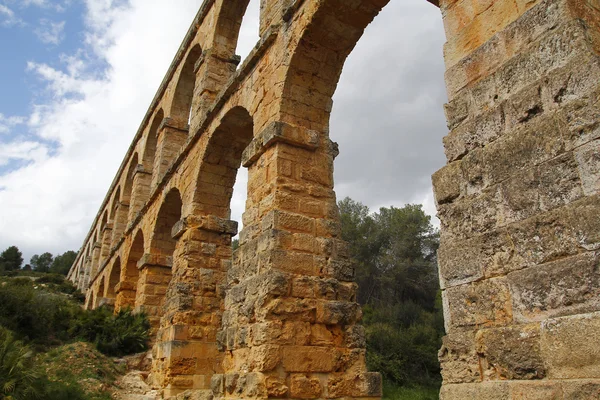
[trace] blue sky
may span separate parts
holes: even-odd
[[[30,130],[25,123],[33,111],[34,106],[48,103],[53,95],[45,89],[45,82],[27,65],[31,63],[46,64],[50,66],[60,67],[61,59],[67,55],[77,53],[78,49],[84,48],[84,3],[77,1],[22,1],[0,0],[0,54],[3,54],[0,64],[0,85],[3,94],[0,98],[0,113],[6,119],[12,119],[10,132],[6,132],[0,139],[0,143],[18,140],[35,139],[35,133]],[[14,158],[6,160],[4,166],[0,161],[0,174],[23,167],[28,161]],[[54,150],[55,144],[44,140],[50,152]]]
[[[56,254],[80,247],[128,147],[202,0],[0,0],[0,251],[14,244],[23,251],[25,259],[46,251]],[[440,11],[425,0],[393,0],[369,28],[347,61],[334,100],[329,136],[340,145],[341,154],[334,164],[337,198],[350,196],[375,210],[382,206],[422,203],[429,214],[435,214],[430,175],[445,164],[441,138],[447,133],[442,105],[445,101],[443,52],[444,34]],[[243,23],[237,53],[245,57],[258,39],[258,13],[260,0],[252,0]],[[233,219],[240,219],[246,198],[245,173],[241,170],[231,205]]]

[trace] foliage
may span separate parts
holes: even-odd
[[[27,339],[35,345],[46,346],[60,343],[70,339],[69,328],[72,320],[76,319],[82,311],[80,306],[69,300],[68,296],[58,293],[54,293],[44,290],[35,282],[28,278],[16,278],[3,283],[0,287],[0,325],[13,331],[21,339]]]
[[[436,254],[439,240],[439,235],[420,205],[410,205],[400,208],[381,208],[378,213],[371,214],[368,207],[347,197],[339,203],[342,226],[342,236],[349,244],[356,266],[356,278],[359,288],[357,298],[364,311],[364,323],[367,334],[367,362],[370,369],[381,372],[386,382],[392,385],[430,387],[434,388],[441,382],[440,369],[437,354],[443,333],[443,319],[439,291]]]
[[[36,255],[32,256],[30,262],[34,270],[38,272],[50,272],[50,267],[53,261],[53,256],[50,252],[46,252],[40,255]]]
[[[22,254],[16,246],[10,246],[0,254],[0,272],[9,271],[14,271],[20,269],[22,265],[23,261]]]
[[[382,400],[439,400],[439,388],[435,387],[404,387],[384,384]]]
[[[149,324],[144,314],[134,314],[128,310],[123,310],[115,315],[110,309],[105,308],[89,311],[83,310],[71,297],[60,291],[66,286],[72,289],[72,285],[65,282],[58,284],[50,283],[46,285],[39,282],[43,280],[55,282],[51,275],[47,275],[35,281],[24,277],[13,278],[0,284],[0,325],[13,331],[19,339],[27,340],[40,349],[78,339],[83,339],[95,344],[98,349],[108,355],[124,355],[146,350],[149,334]]]
[[[21,342],[15,339],[12,333],[4,328],[0,327],[0,399],[12,399],[16,400],[40,398],[41,394],[41,389],[38,384],[41,374],[34,367],[34,354],[32,350]]]
[[[49,269],[49,272],[57,274],[65,275],[65,277],[68,273],[77,256],[77,252],[73,251],[68,251],[60,255],[57,255],[53,260],[51,265]]]
[[[148,345],[150,326],[144,314],[135,314],[128,310],[121,310],[114,316],[112,310],[106,307],[100,307],[100,308],[86,312],[75,323],[71,329],[73,335],[95,344],[99,351],[107,355],[118,356],[140,352],[146,350]]]

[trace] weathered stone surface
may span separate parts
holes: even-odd
[[[563,388],[564,400],[592,400],[596,399],[600,397],[600,380],[572,380],[570,381],[566,381],[562,383]]]
[[[261,1],[260,40],[243,64],[234,54],[245,2],[205,0],[130,148],[68,277],[87,293],[86,308],[113,303],[116,309],[129,306],[149,314],[154,341],[151,383],[168,397],[204,396],[218,398],[380,398],[381,376],[366,372],[365,338],[354,282],[354,265],[343,242],[333,183],[333,163],[340,150],[328,137],[332,99],[345,61],[369,23],[388,2],[376,0]],[[597,0],[440,0],[447,37],[445,44],[448,135],[443,141],[449,164],[432,177],[441,225],[439,267],[447,335],[440,354],[443,378],[442,399],[582,399],[598,397],[598,252],[600,248],[599,152],[600,124],[600,7]],[[248,196],[238,250],[232,252],[231,239],[238,229],[230,217],[230,198],[240,165],[248,167]]]
[[[481,374],[479,360],[475,344],[475,332],[468,330],[464,331],[460,331],[448,334],[443,339],[442,347],[439,352],[439,357],[442,367],[442,376],[445,382],[450,384],[478,382],[482,379]]]
[[[510,384],[506,382],[485,382],[483,383],[448,384],[443,386],[440,393],[440,400],[463,400],[467,399],[490,400],[511,400]]]
[[[540,330],[539,325],[527,325],[504,328],[482,330],[477,333],[476,340],[477,352],[479,356],[484,379],[489,380],[524,380],[543,379],[546,375],[546,370],[540,349]]]
[[[563,400],[563,390],[560,382],[545,382],[511,382],[511,400]]]
[[[546,264],[525,269],[508,275],[509,282],[513,296],[513,310],[517,321],[540,321],[553,317],[598,311],[600,310],[600,254],[590,252]]]
[[[600,324],[600,313],[593,313],[547,320],[542,323],[541,350],[548,367],[548,378],[558,379],[595,378],[600,372]]]
[[[445,291],[445,295],[449,304],[448,309],[448,314],[445,315],[447,324],[452,327],[481,327],[506,325],[512,322],[512,302],[508,284],[505,278],[493,278],[481,282],[477,282],[456,287],[449,288]]]

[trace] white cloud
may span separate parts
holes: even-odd
[[[17,17],[13,10],[5,5],[0,4],[0,26],[6,27],[10,27],[16,25],[22,26],[25,23],[21,19]]]
[[[26,120],[24,117],[18,116],[13,116],[7,117],[1,113],[0,114],[0,134],[6,133],[10,133],[11,129],[18,125],[24,124]]]
[[[47,155],[47,148],[38,142],[23,141],[21,142],[12,142],[4,144],[0,147],[0,167],[7,165],[11,161],[17,160],[22,161],[35,161],[40,162],[46,159]]]
[[[31,74],[41,79],[52,100],[44,104],[36,104],[28,117],[20,119],[40,141],[22,140],[12,143],[3,143],[0,135],[0,160],[16,159],[28,162],[25,167],[0,176],[0,249],[17,244],[27,257],[47,250],[55,253],[78,248],[82,242],[130,143],[202,0],[102,0],[84,0],[86,5],[86,47],[74,54],[59,57],[60,64],[44,63],[34,59],[26,66]],[[438,9],[420,18],[416,15],[423,10],[422,6],[403,6],[404,2],[392,2],[376,22],[373,32],[386,32],[385,38],[365,36],[349,60],[336,97],[336,106],[332,120],[332,139],[339,142],[342,153],[336,163],[336,186],[339,198],[349,195],[373,208],[382,205],[401,205],[407,202],[425,202],[427,211],[433,212],[429,175],[444,162],[440,159],[441,137],[444,133],[442,107],[444,88],[439,86],[443,78],[441,44],[443,38],[420,40],[421,35],[444,36]],[[238,53],[245,56],[258,40],[258,0],[251,0],[249,15],[245,18]],[[240,174],[232,205],[232,218],[239,220],[245,200],[244,174]],[[28,5],[47,6],[47,0],[25,0]],[[431,8],[422,0],[411,0],[408,4],[419,3]],[[44,143],[55,143],[50,154]],[[433,131],[429,139],[423,139],[426,131]],[[0,118],[0,125],[12,127]],[[438,74],[435,80],[425,74]],[[98,65],[108,66],[99,71]]]
[[[64,31],[66,21],[56,22],[51,21],[47,19],[41,19],[38,27],[34,31],[39,40],[46,44],[50,44],[57,45],[63,40],[65,36]]]

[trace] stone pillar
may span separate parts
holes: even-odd
[[[138,268],[140,271],[136,292],[135,307],[136,312],[142,311],[147,314],[154,335],[158,329],[162,312],[162,308],[167,290],[171,277],[172,257],[152,254],[144,254],[138,262]]]
[[[146,203],[150,195],[150,191],[152,180],[152,172],[144,170],[143,165],[139,164],[138,165],[134,173],[132,191],[130,201],[128,220],[129,222],[134,221],[140,211]]]
[[[212,216],[198,216],[192,215],[180,221],[173,227],[173,237],[178,240],[174,255],[173,276],[168,292],[156,345],[157,353],[153,367],[153,376],[160,376],[162,381],[155,383],[164,388],[165,397],[172,396],[189,389],[210,391],[210,384],[213,374],[221,372],[221,362],[222,358],[217,345],[217,332],[220,328],[223,309],[225,275],[231,264],[231,237],[237,234],[237,223]]]
[[[444,139],[448,165],[432,177],[442,226],[439,262],[447,334],[440,352],[444,382],[440,399],[593,399],[600,394],[600,253],[600,113],[599,2],[595,0],[561,0],[527,1],[500,0],[493,2],[441,1],[448,41],[445,47],[447,69],[446,78],[450,102],[446,106],[450,134]]]
[[[194,69],[197,82],[192,104],[191,131],[194,132],[198,125],[206,115],[207,112],[214,102],[219,93],[236,71],[237,67],[241,61],[239,56],[229,57],[227,47],[220,52],[215,49],[208,49],[204,50]]]
[[[213,376],[212,387],[215,398],[314,398],[381,397],[381,378],[379,374],[366,372],[364,330],[358,323],[361,318],[360,306],[355,302],[354,272],[345,244],[340,238],[339,218],[333,186],[333,161],[338,149],[325,135],[277,122],[269,126],[253,140],[244,153],[244,166],[249,167],[248,198],[240,244],[229,272],[223,327],[219,334],[219,344],[225,352],[223,364],[224,373]]]
[[[181,149],[186,142],[188,137],[188,126],[176,126],[170,118],[165,118],[159,127],[158,131],[157,146],[154,161],[154,165],[152,177],[152,183],[151,187],[154,188],[160,183],[168,169],[175,160]]]
[[[125,281],[121,281],[115,288],[116,295],[115,306],[115,310],[118,311],[129,307],[132,308],[135,306],[136,296],[136,288],[137,282]]]

